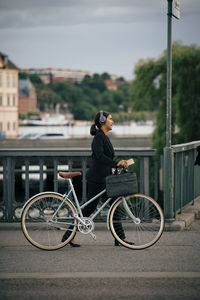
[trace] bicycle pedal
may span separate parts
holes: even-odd
[[[90,234],[95,241],[96,241],[96,235],[94,233],[90,232]]]

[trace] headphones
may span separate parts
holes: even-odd
[[[102,125],[105,124],[106,120],[106,118],[103,114],[103,111],[100,111],[99,123]]]

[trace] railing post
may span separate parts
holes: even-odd
[[[29,179],[29,167],[30,163],[29,160],[26,159],[25,162],[25,201],[26,201],[28,200],[30,196],[30,192]]]
[[[14,196],[13,187],[14,184],[13,179],[13,169],[12,158],[10,157],[9,156],[6,160],[6,183],[7,181],[6,190],[6,201],[5,206],[6,204],[7,218],[8,222],[12,222],[13,220],[13,194]]]
[[[173,151],[171,147],[165,147],[164,150],[164,214],[166,219],[171,220],[169,219],[174,219],[175,215],[174,217],[174,166]]]
[[[157,202],[158,200],[158,164],[154,156],[154,198]]]
[[[144,192],[144,158],[141,158],[140,161],[140,175],[139,188],[139,192],[143,194]]]
[[[58,160],[56,159],[54,159],[53,166],[53,178],[54,192],[57,192],[58,190],[58,183],[57,179],[58,173]]]
[[[144,194],[149,195],[150,190],[149,187],[149,157],[145,157],[144,160]]]
[[[39,170],[40,174],[40,190],[39,188],[40,192],[43,192],[44,188],[44,184],[43,180],[44,170],[43,171],[44,163],[44,162],[41,158],[39,161],[39,168],[40,172]]]

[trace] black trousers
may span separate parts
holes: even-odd
[[[88,200],[89,200],[99,193],[103,190],[105,189],[105,183],[88,182],[88,192],[87,196]],[[105,201],[107,200],[107,198],[106,194],[104,194],[100,197],[99,197],[85,207],[84,206],[83,212],[83,216],[85,217],[89,217],[95,210],[100,200]],[[114,225],[115,230],[118,236],[122,239],[126,238],[124,233],[123,228],[120,222],[120,213],[117,208],[116,210],[113,218],[115,222],[116,221],[118,221]],[[112,198],[109,203],[110,207],[116,199],[117,198]]]
[[[88,191],[87,196],[88,200],[89,200],[105,189],[105,183],[88,182],[88,187],[87,185]],[[100,197],[99,197],[83,208],[82,212],[84,217],[89,217],[95,210],[100,200],[100,199],[104,201],[108,199],[107,198],[106,194],[104,194]],[[120,212],[116,209],[113,219],[115,220],[113,221],[118,221],[114,225],[115,230],[118,236],[122,239],[126,238],[124,233],[123,228],[120,222]],[[69,230],[73,229],[73,225],[72,227],[71,225],[65,233],[64,236],[67,238],[69,234]],[[112,198],[109,203],[110,207],[116,199],[117,198]]]

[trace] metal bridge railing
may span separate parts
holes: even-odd
[[[184,144],[176,145],[171,146],[172,170],[172,195],[171,199],[167,199],[164,204],[164,213],[170,218],[176,218],[176,214],[181,212],[183,207],[191,203],[194,204],[195,199],[200,196],[200,166],[194,164],[197,153],[196,149],[199,144],[200,146],[200,141],[193,142]],[[164,188],[170,188],[169,186]]]
[[[87,149],[37,149],[33,150],[27,149],[6,149],[0,150],[0,221],[19,221],[21,209],[24,203],[32,196],[37,193],[45,191],[53,191],[63,193],[66,191],[66,181],[58,177],[58,171],[82,171],[82,177],[74,177],[73,182],[80,201],[85,201],[87,197],[87,184],[85,176],[90,163],[91,151]],[[132,169],[137,173],[139,189],[140,192],[150,195],[158,201],[158,169],[155,157],[155,150],[137,149],[117,149],[115,152],[117,159],[126,158],[134,158],[136,162]]]
[[[196,146],[200,145],[200,141],[196,142],[179,145],[172,146],[172,148],[174,159],[174,209],[176,213],[181,211],[183,207],[190,203],[194,204],[194,200],[200,195],[200,168],[198,165],[194,166],[195,159],[197,155]]]

